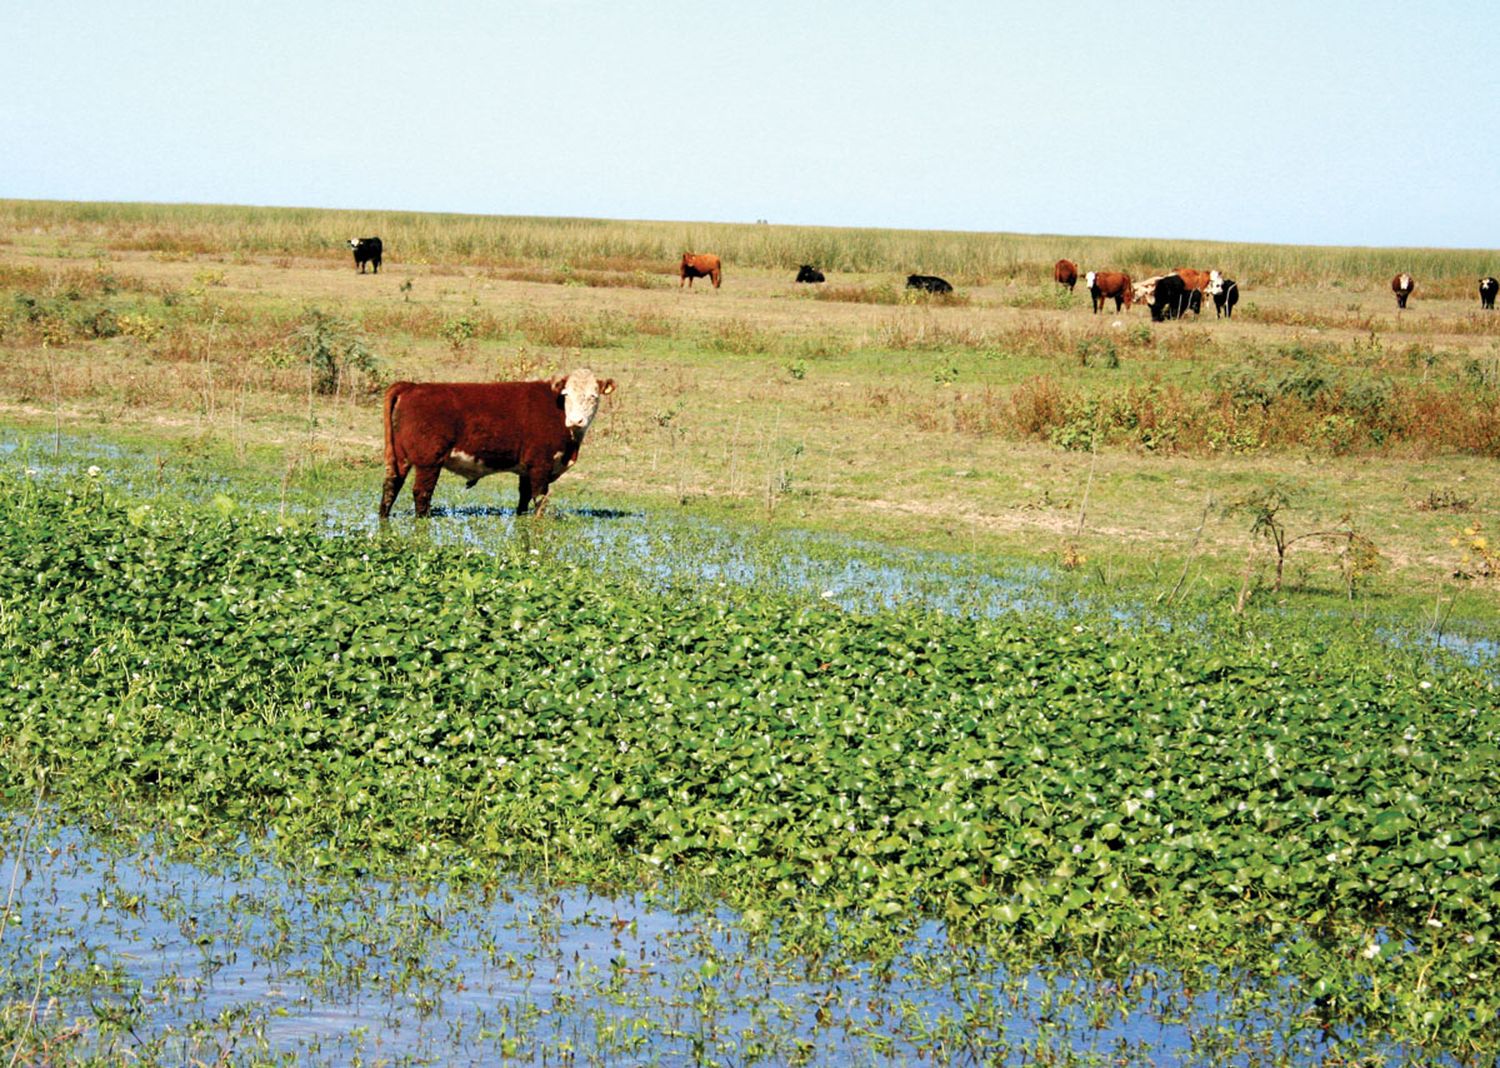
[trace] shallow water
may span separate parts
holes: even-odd
[[[676,913],[637,896],[604,897],[507,881],[486,893],[387,883],[297,877],[247,852],[200,867],[172,859],[166,840],[106,844],[43,814],[0,813],[0,872],[17,886],[0,933],[0,1003],[37,1003],[40,1033],[80,1029],[71,1050],[168,1062],[213,1061],[226,1049],[308,1063],[488,1064],[507,1059],[522,1063],[805,1064],[1022,1063],[1050,1051],[1111,1064],[1186,1065],[1217,1049],[1229,1064],[1258,1049],[1311,1055],[1327,1047],[1291,1004],[1276,1023],[1274,997],[1243,1013],[1212,992],[1189,998],[1169,977],[1143,968],[1124,981],[1108,982],[1066,972],[1014,976],[983,953],[950,944],[936,923],[918,929],[888,972],[853,962],[820,970],[771,939],[751,940],[729,914]]]

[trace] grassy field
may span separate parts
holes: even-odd
[[[1317,604],[1348,600],[1414,617],[1495,620],[1490,542],[1500,482],[1500,316],[1480,312],[1473,288],[1496,258],[1479,251],[1304,248],[1094,238],[210,207],[0,202],[0,417],[15,427],[155,443],[285,481],[343,478],[379,494],[379,386],[396,378],[464,380],[539,376],[585,363],[618,380],[576,468],[555,490],[733,520],[826,530],[898,544],[1041,561],[1074,573],[1081,587],[1236,604],[1275,596]],[[1067,294],[1050,282],[1050,263],[1063,254],[1087,268],[1118,267],[1139,276],[1178,265],[1219,268],[1242,284],[1235,320],[1151,324],[1143,309],[1091,316],[1085,293]],[[673,264],[685,247],[718,251],[726,262],[724,288],[679,291]],[[343,240],[369,232],[383,235],[387,260],[380,276],[356,274]],[[952,300],[915,299],[900,288],[909,271],[944,273],[959,287]],[[1411,307],[1399,315],[1387,283],[1401,269],[1418,278]],[[820,291],[790,283],[796,263],[817,262],[830,278]],[[503,476],[475,491],[511,504],[514,485]],[[436,500],[475,500],[444,478]],[[1286,569],[1276,590],[1276,540]]]

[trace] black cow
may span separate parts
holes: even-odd
[[[804,264],[800,266],[799,271],[795,280],[796,283],[822,283],[826,280],[823,272],[809,265]]]
[[[914,274],[907,277],[906,288],[941,294],[952,292],[953,288],[950,283],[940,277]]]
[[[377,237],[352,238],[347,242],[353,253],[354,259],[360,273],[365,273],[366,263],[371,264],[374,273],[379,273],[381,265],[383,248],[381,238]]]
[[[1182,278],[1174,273],[1157,279],[1148,305],[1153,322],[1178,318],[1190,311],[1201,313],[1202,293],[1196,289],[1189,288]]]
[[[1497,292],[1500,288],[1500,281],[1492,276],[1479,280],[1479,292],[1482,309],[1494,310]]]
[[[1232,318],[1232,311],[1239,298],[1239,292],[1237,284],[1234,280],[1226,278],[1220,278],[1210,284],[1209,291],[1215,306],[1217,319],[1221,315],[1226,318]]]

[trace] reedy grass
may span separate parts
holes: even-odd
[[[1475,249],[1409,249],[1273,245],[1204,241],[944,231],[922,231],[721,223],[474,215],[234,206],[0,200],[0,228],[98,243],[99,248],[190,255],[304,256],[343,260],[350,235],[379,233],[394,263],[423,264],[454,262],[499,268],[538,264],[652,273],[671,271],[682,251],[714,251],[724,259],[729,278],[736,266],[789,271],[805,261],[836,273],[941,273],[960,285],[1049,279],[1052,262],[1066,255],[1082,269],[1120,269],[1143,275],[1182,266],[1217,267],[1247,287],[1308,287],[1383,292],[1394,274],[1409,270],[1417,279],[1416,302],[1428,297],[1454,298],[1473,293],[1479,277],[1500,270],[1500,252]]]

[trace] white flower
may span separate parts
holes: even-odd
[[[1421,689],[1426,690],[1430,689],[1433,684],[1429,681],[1423,680],[1419,685]]]
[[[102,473],[102,469],[97,465],[91,465],[87,470],[86,474],[90,478],[98,478]]]
[[[1362,956],[1366,959],[1373,959],[1380,954],[1381,948],[1379,944],[1372,941],[1362,952]]]

